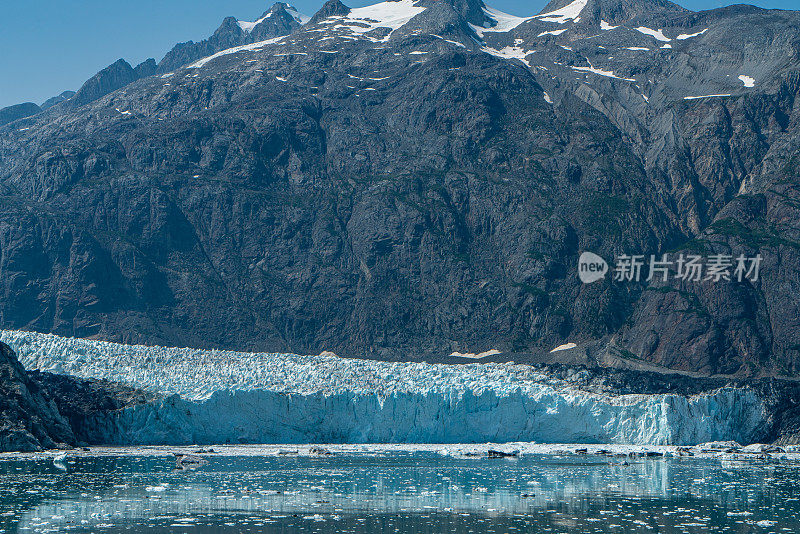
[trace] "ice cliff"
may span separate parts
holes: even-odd
[[[697,395],[605,395],[583,390],[568,380],[555,379],[528,366],[509,364],[442,365],[345,359],[331,355],[307,356],[121,345],[26,332],[1,331],[0,339],[12,347],[26,368],[87,378],[104,378],[164,395],[159,401],[133,406],[92,422],[92,440],[99,443],[124,444],[391,442],[447,443],[531,441],[553,443],[695,444],[715,440],[755,441],[764,430],[767,414],[763,400],[751,389],[728,387]]]

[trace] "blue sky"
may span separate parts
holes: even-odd
[[[60,0],[2,0],[0,23],[0,107],[27,101],[39,103],[67,89],[75,90],[93,74],[122,57],[134,65],[152,56],[158,60],[177,42],[203,39],[212,33],[227,14],[245,20],[254,20],[274,2],[269,0],[82,0],[75,2]],[[726,2],[715,0],[681,0],[681,5],[696,10],[713,8],[733,3],[749,3],[770,8],[798,9],[797,0],[733,0]],[[487,4],[506,12],[518,15],[533,15],[547,3],[543,0],[488,0]],[[294,5],[303,13],[312,14],[321,6],[324,0],[283,0]],[[379,0],[343,1],[356,8]]]

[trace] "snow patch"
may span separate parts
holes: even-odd
[[[576,22],[581,13],[588,3],[588,0],[574,0],[573,2],[557,10],[548,13],[537,15],[538,18],[545,22],[552,22],[560,24],[564,24],[568,21]]]
[[[614,30],[615,29],[619,27],[620,26],[614,26],[610,24],[604,20],[601,20],[600,24],[601,30],[606,31]]]
[[[676,37],[677,40],[684,40],[695,37],[705,34],[708,30],[708,28],[705,29],[699,32],[691,34],[681,34]]]
[[[470,24],[471,28],[481,37],[486,33],[492,32],[497,33],[505,33],[511,31],[520,25],[536,17],[519,17],[505,13],[489,7],[484,7],[483,10],[486,16],[496,23],[492,26],[487,28]]]
[[[393,31],[402,27],[414,17],[427,9],[416,5],[416,0],[401,0],[399,1],[388,1],[360,8],[352,9],[348,15],[341,20],[347,23],[365,24],[367,27],[357,26],[348,26],[354,33],[367,33],[378,28],[388,28]]]
[[[743,83],[746,88],[753,88],[755,85],[755,79],[752,77],[745,75],[741,75],[737,78]]]
[[[272,44],[278,43],[287,36],[283,36],[281,37],[273,38],[255,43],[239,46],[224,50],[200,60],[188,66],[188,68],[201,68],[211,61],[220,57],[245,51],[251,51],[260,49]]]
[[[488,47],[481,48],[484,52],[497,57],[505,59],[518,59],[530,67],[530,63],[526,59],[527,56],[533,52],[516,47],[507,46],[500,50]]]
[[[651,36],[660,41],[665,42],[669,42],[673,39],[668,38],[663,34],[663,30],[659,29],[660,30],[655,30],[645,27],[641,26],[636,28],[636,30],[643,34]]]
[[[537,37],[541,37],[546,35],[550,35],[557,36],[567,31],[567,29],[559,29],[561,30],[544,31],[537,35]]]
[[[707,95],[693,96],[688,96],[684,97],[684,100],[691,100],[707,98],[728,97],[733,96],[730,94],[711,94]]]
[[[567,343],[556,347],[549,352],[552,353],[561,351],[568,350],[569,350],[577,347],[578,346],[574,343]]]
[[[630,78],[626,78],[615,75],[613,71],[609,71],[593,67],[590,63],[590,67],[577,67],[573,66],[572,69],[577,71],[588,72],[602,76],[612,78],[627,81],[634,82],[637,80]]]
[[[553,104],[553,100],[552,99],[547,92],[544,92],[543,95],[544,100],[548,103],[551,104]]]

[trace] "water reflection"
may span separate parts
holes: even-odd
[[[6,530],[29,532],[84,530],[166,531],[191,528],[199,532],[265,530],[300,532],[409,532],[421,530],[436,532],[527,530],[534,523],[538,531],[608,532],[631,531],[685,532],[702,531],[800,531],[800,504],[794,492],[800,473],[796,464],[721,462],[717,459],[641,459],[625,465],[621,459],[589,456],[529,456],[516,460],[463,459],[429,453],[395,453],[387,455],[340,455],[329,457],[213,457],[198,470],[175,472],[173,459],[152,457],[80,458],[66,460],[67,473],[47,461],[0,461],[0,524]]]

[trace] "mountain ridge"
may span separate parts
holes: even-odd
[[[796,198],[798,131],[798,13],[738,8],[695,13],[671,7],[640,14],[640,2],[586,2],[580,10],[555,2],[533,17],[511,17],[476,2],[423,4],[407,1],[353,10],[333,0],[310,20],[287,34],[229,47],[169,72],[140,78],[79,107],[58,106],[0,129],[0,173],[6,225],[4,326],[129,342],[338,354],[400,359],[491,350],[542,355],[569,341],[612,354],[615,365],[642,363],[707,374],[796,376],[800,359],[793,289],[798,283]],[[588,249],[610,260],[619,254],[709,253],[763,254],[765,278],[754,283],[581,284],[575,275],[578,255]],[[634,19],[613,19],[614,4]],[[476,5],[487,19],[477,25]]]

